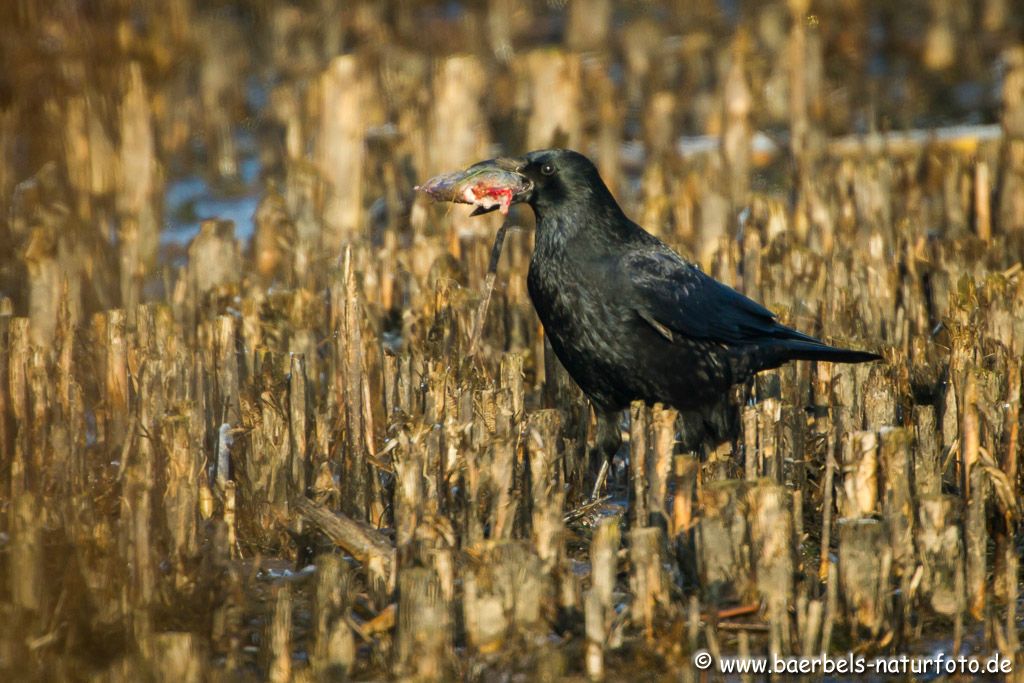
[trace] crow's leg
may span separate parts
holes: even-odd
[[[707,440],[714,446],[734,439],[738,437],[740,425],[740,413],[737,405],[725,396],[721,401],[706,407],[702,414],[703,423]]]
[[[727,397],[695,410],[681,412],[679,439],[681,451],[695,453],[701,457],[716,452],[734,442],[738,434],[739,418],[737,407]]]
[[[700,455],[707,433],[707,429],[702,415],[699,410],[681,411],[679,422],[679,443],[682,451]]]
[[[599,496],[612,468],[612,462],[622,443],[619,425],[619,411],[605,411],[595,407],[595,414],[597,423],[596,434],[596,444],[591,455],[591,470],[596,472],[596,478],[591,497],[592,501]]]

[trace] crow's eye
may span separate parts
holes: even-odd
[[[552,176],[555,172],[555,167],[550,163],[545,163],[541,168],[541,173],[546,176]]]

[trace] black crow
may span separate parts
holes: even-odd
[[[631,220],[623,212],[590,160],[575,151],[555,149],[532,152],[520,158],[500,158],[473,165],[477,173],[488,168],[518,174],[528,182],[518,187],[512,201],[529,203],[537,216],[535,247],[528,270],[528,291],[555,354],[594,406],[598,424],[598,452],[611,459],[621,443],[617,415],[634,400],[660,402],[683,411],[704,411],[720,404],[732,385],[747,381],[753,374],[797,359],[853,363],[880,359],[878,354],[833,347],[778,322],[768,309],[709,276]]]

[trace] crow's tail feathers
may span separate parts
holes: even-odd
[[[765,370],[776,368],[790,361],[798,360],[821,361],[836,363],[861,363],[882,360],[882,356],[876,353],[833,347],[812,338],[808,340],[800,339],[777,339],[748,347],[747,353],[740,355],[738,364],[733,368],[736,375],[742,377]]]
[[[787,360],[807,360],[843,363],[860,363],[881,360],[882,356],[875,353],[834,347],[815,341],[794,340],[782,342],[780,350]]]

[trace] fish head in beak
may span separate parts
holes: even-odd
[[[470,204],[475,207],[471,215],[480,215],[497,210],[506,215],[512,204],[529,201],[533,190],[533,181],[521,171],[525,164],[523,159],[501,157],[476,163],[464,170],[436,176],[417,188],[436,200]]]

